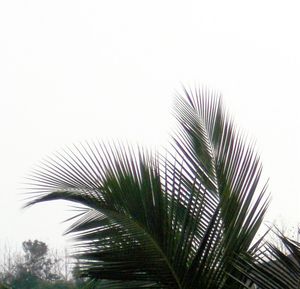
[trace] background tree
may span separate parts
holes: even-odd
[[[53,268],[55,263],[59,262],[59,260],[53,260],[48,257],[48,246],[43,242],[36,240],[33,241],[29,240],[23,242],[23,249],[25,253],[25,262],[23,265],[25,270],[33,276],[39,279],[53,281],[62,278],[53,272]]]
[[[6,288],[19,289],[71,289],[82,288],[82,286],[78,286],[75,284],[75,280],[68,280],[64,278],[66,275],[64,271],[65,264],[61,265],[59,263],[66,263],[68,260],[62,260],[63,257],[59,257],[58,254],[50,254],[47,244],[41,241],[35,240],[33,241],[29,240],[23,242],[22,246],[23,248],[23,255],[19,254],[13,254],[8,250],[5,261],[2,265],[2,269],[0,273],[0,284]],[[81,285],[85,284],[83,281]]]

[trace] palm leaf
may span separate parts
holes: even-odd
[[[219,96],[210,94],[206,91],[197,91],[193,92],[185,90],[185,97],[177,96],[175,108],[175,115],[180,125],[172,143],[173,149],[164,156],[152,154],[142,149],[121,145],[87,144],[69,149],[47,160],[34,172],[32,179],[35,189],[27,206],[50,200],[66,200],[80,204],[82,211],[67,232],[75,238],[80,264],[81,275],[96,280],[106,280],[108,288],[245,288],[245,275],[235,267],[242,255],[253,254],[252,243],[263,218],[268,202],[265,196],[265,187],[258,187],[262,169],[259,158],[254,152],[253,145],[245,145],[246,139],[238,131],[223,107]]]
[[[276,235],[279,241],[282,245],[284,249],[277,247],[279,246],[266,241],[256,253],[254,262],[247,256],[240,256],[240,260],[236,263],[236,268],[245,275],[248,280],[250,280],[261,289],[300,289],[300,244],[297,242],[283,235],[277,229]]]
[[[209,242],[209,253],[206,253],[208,257],[202,260],[206,263],[199,267],[186,278],[191,281],[193,275],[198,276],[194,285],[206,283],[208,277],[218,283],[211,287],[226,286],[233,288],[231,282],[235,282],[231,279],[227,279],[228,273],[234,276],[236,270],[232,267],[235,257],[248,250],[261,223],[267,206],[267,201],[264,197],[265,187],[262,188],[260,193],[256,193],[261,172],[261,167],[259,159],[254,153],[253,147],[244,145],[245,140],[237,131],[228,114],[223,110],[220,98],[214,95],[207,97],[200,97],[208,93],[191,92],[184,90],[188,100],[179,97],[176,109],[176,115],[181,126],[181,130],[174,140],[176,150],[183,162],[186,174],[192,175],[209,191],[205,194],[200,194],[198,202],[213,205],[208,211],[208,205],[205,205],[205,211],[211,215],[206,219],[201,218],[197,225],[202,228],[209,228],[210,224],[206,220],[210,220],[217,210],[220,216],[216,219],[215,224],[217,229],[214,235],[221,236],[219,240]],[[203,248],[199,246],[199,256],[203,256]],[[219,199],[217,204],[215,198]],[[196,259],[196,264],[200,261]],[[204,196],[205,200],[200,199]],[[207,272],[202,268],[206,268]]]

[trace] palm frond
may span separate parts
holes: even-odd
[[[255,256],[255,263],[247,256],[240,256],[240,260],[236,264],[236,268],[261,289],[300,289],[300,244],[297,242],[285,236],[277,230],[276,235],[279,241],[282,245],[280,249],[277,243],[276,245],[266,241]]]
[[[185,90],[185,97],[178,96],[175,107],[175,115],[179,124],[179,129],[173,140],[173,149],[164,156],[149,153],[141,148],[135,149],[129,146],[102,143],[81,145],[57,154],[43,163],[33,174],[32,181],[35,189],[26,206],[50,200],[66,200],[82,205],[82,210],[67,232],[75,238],[80,264],[81,275],[95,280],[106,280],[106,288],[215,288],[247,288],[245,275],[235,267],[240,255],[253,254],[252,243],[263,218],[268,202],[265,192],[266,186],[260,187],[261,165],[252,145],[245,145],[246,140],[236,128],[222,105],[220,97],[205,91],[197,91],[193,92]]]
[[[211,226],[210,222],[218,211],[219,216],[215,221],[216,230],[213,235],[221,237],[208,243],[210,258],[204,259],[205,265],[199,267],[199,259],[195,259],[198,266],[187,279],[192,281],[192,276],[197,276],[194,286],[203,282],[207,283],[207,275],[212,280],[217,280],[217,285],[213,283],[212,287],[223,286],[233,287],[229,285],[232,280],[225,281],[229,273],[234,276],[236,271],[232,266],[236,256],[248,250],[259,228],[268,204],[268,200],[265,196],[266,185],[262,187],[261,191],[257,192],[262,169],[259,158],[254,152],[253,146],[245,144],[245,138],[238,132],[227,113],[223,108],[220,97],[213,95],[209,97],[201,97],[208,92],[201,93],[185,90],[186,98],[178,97],[175,114],[181,127],[180,131],[174,140],[175,148],[183,163],[184,175],[189,175],[191,180],[196,179],[205,191],[205,195],[202,190],[192,196],[196,199],[191,203],[196,204],[200,208],[203,203],[208,218],[199,218],[198,226],[206,233]],[[203,257],[204,248],[198,247],[198,254]],[[193,210],[193,204],[189,210]],[[205,237],[200,235],[201,240]],[[207,268],[208,272],[202,269]]]

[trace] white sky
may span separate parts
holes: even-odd
[[[16,244],[30,238],[36,238],[58,245],[64,244],[62,234],[64,227],[58,224],[66,217],[66,206],[58,203],[46,204],[22,211],[22,181],[31,168],[45,156],[64,146],[81,141],[95,139],[119,138],[157,146],[166,141],[172,118],[170,112],[174,92],[180,88],[182,83],[188,86],[200,84],[222,92],[225,103],[241,128],[256,139],[263,159],[266,178],[270,176],[270,188],[273,198],[267,220],[281,220],[289,226],[300,221],[299,201],[300,127],[299,99],[300,93],[300,38],[299,34],[300,22],[298,1],[264,1],[260,0],[244,1],[206,1],[144,0],[75,1],[5,0],[0,2],[0,122],[1,135],[0,164],[0,243]]]

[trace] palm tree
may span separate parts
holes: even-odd
[[[184,88],[184,95],[176,98],[174,113],[178,123],[178,130],[171,142],[171,148],[164,154],[152,153],[140,147],[118,144],[88,143],[68,149],[50,158],[35,171],[32,177],[34,188],[27,206],[51,200],[68,200],[80,206],[67,233],[73,235],[78,253],[80,275],[94,281],[105,280],[105,288],[169,288],[176,289],[201,288],[205,289],[229,288],[233,289],[248,288],[249,281],[244,267],[240,265],[242,259],[251,265],[255,260],[254,256],[257,251],[257,246],[253,246],[256,234],[262,222],[268,203],[268,198],[265,193],[266,186],[259,183],[262,167],[252,144],[247,144],[244,136],[236,127],[225,109],[219,96],[204,90],[189,91]]]

